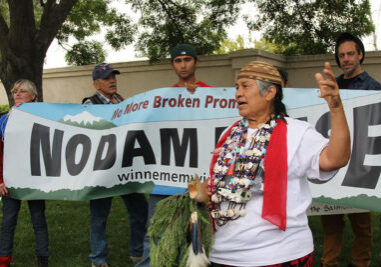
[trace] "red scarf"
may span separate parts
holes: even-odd
[[[288,168],[287,159],[287,126],[284,119],[277,119],[277,124],[273,130],[266,153],[264,160],[264,168],[265,172],[262,214],[262,218],[277,226],[284,231],[286,230],[287,212],[286,210],[287,206],[287,172]],[[213,181],[214,173],[213,169],[218,157],[218,153],[214,153],[210,166],[209,190],[213,195],[214,191],[214,186]],[[216,146],[216,150],[221,147],[231,132],[233,127],[237,125],[240,121],[238,121],[229,128],[220,139]]]

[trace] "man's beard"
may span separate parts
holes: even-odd
[[[346,77],[350,77],[355,73],[358,68],[358,66],[353,65],[353,67],[349,70],[347,70],[343,69],[343,72]]]

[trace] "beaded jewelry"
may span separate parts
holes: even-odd
[[[211,201],[215,203],[215,208],[211,211],[211,215],[219,226],[225,225],[228,221],[237,219],[245,214],[245,208],[246,204],[251,198],[251,193],[250,188],[253,186],[257,187],[259,183],[263,184],[263,181],[258,181],[262,175],[259,173],[264,170],[259,166],[266,153],[270,138],[273,130],[276,125],[276,121],[280,116],[273,116],[267,123],[258,125],[258,129],[253,136],[247,139],[248,121],[245,119],[241,120],[236,126],[232,128],[231,132],[222,146],[214,152],[219,154],[214,167],[213,185],[214,193],[211,197]],[[221,210],[221,204],[224,200],[229,202],[226,210]],[[249,142],[248,146],[245,145]]]

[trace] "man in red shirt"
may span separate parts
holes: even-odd
[[[171,52],[171,64],[179,79],[179,81],[171,87],[186,87],[190,93],[194,93],[197,87],[211,87],[203,82],[197,80],[195,76],[195,72],[199,62],[196,51],[191,45],[187,44],[178,44]]]
[[[197,80],[195,76],[195,72],[199,61],[195,49],[191,45],[187,44],[178,44],[171,52],[171,63],[172,67],[176,73],[180,80],[175,84],[171,87],[186,87],[189,92],[193,94],[197,87],[212,87],[202,82]],[[134,267],[151,267],[150,258],[150,240],[147,232],[144,238],[144,244],[143,259]],[[155,211],[156,206],[158,202],[164,199],[170,195],[151,194],[149,200],[148,216],[147,220],[150,221]]]

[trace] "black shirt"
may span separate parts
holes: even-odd
[[[352,78],[348,79],[344,79],[344,74],[339,75],[341,76],[336,77],[336,80],[340,89],[347,89],[368,90],[381,90],[381,84],[375,80],[365,72],[362,72],[362,73]]]

